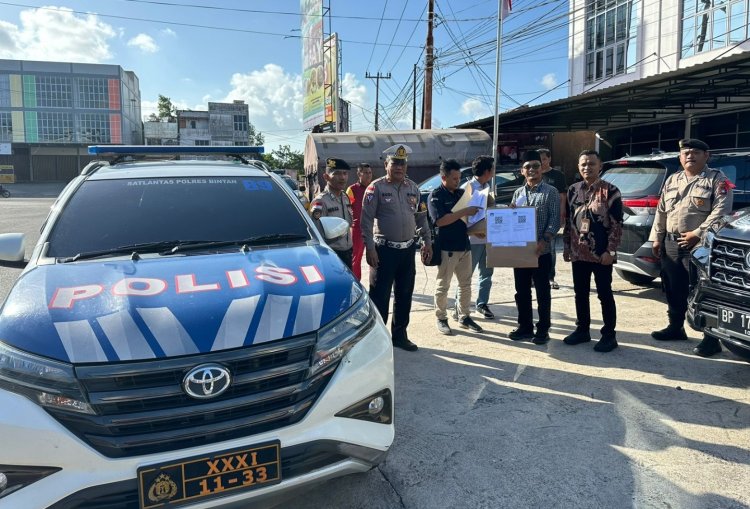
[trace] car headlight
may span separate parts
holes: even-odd
[[[715,237],[715,233],[712,229],[708,229],[705,234],[702,241],[701,245],[704,247],[708,248],[710,250],[714,241]]]
[[[343,358],[350,349],[363,338],[364,338],[373,326],[376,320],[375,315],[376,311],[369,298],[364,292],[360,290],[359,297],[355,304],[340,318],[331,324],[321,329],[318,334],[318,339],[311,369],[311,376]]]
[[[73,366],[69,364],[33,355],[11,347],[0,342],[0,387],[5,389],[28,397],[42,406],[90,414],[95,413],[86,401],[80,386],[75,377]]]

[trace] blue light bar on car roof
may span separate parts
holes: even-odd
[[[88,147],[88,155],[108,156],[144,154],[148,155],[171,154],[232,154],[236,155],[265,153],[263,146],[171,146],[151,145],[147,146],[137,145],[97,145]]]

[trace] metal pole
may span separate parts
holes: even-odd
[[[493,143],[492,148],[496,169],[499,165],[499,153],[498,149],[499,129],[499,106],[500,84],[500,71],[502,55],[502,31],[503,11],[502,4],[504,0],[498,0],[498,18],[497,31],[496,54],[496,75],[495,98],[495,108],[493,124]],[[496,191],[495,173],[493,171],[491,191],[494,195]]]
[[[416,92],[417,70],[417,64],[414,64],[413,79],[413,108],[412,129],[416,129]]]
[[[431,129],[432,107],[433,61],[433,46],[434,42],[433,37],[434,9],[434,0],[429,0],[428,30],[427,34],[426,51],[426,58],[423,106],[423,129]]]

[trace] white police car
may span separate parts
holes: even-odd
[[[93,162],[65,188],[54,205],[26,267],[0,309],[0,508],[62,508],[247,507],[250,500],[277,497],[281,492],[337,476],[370,469],[384,458],[393,440],[393,354],[389,335],[363,288],[328,247],[290,189],[278,177],[241,161],[248,147],[91,147],[91,153],[115,158],[110,162]],[[162,151],[233,154],[238,161],[140,160],[146,152],[159,155]],[[0,234],[0,260],[23,260],[23,235]],[[347,230],[344,220],[330,218],[322,227],[330,239]]]

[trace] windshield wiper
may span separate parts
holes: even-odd
[[[126,254],[130,254],[134,259],[138,259],[138,254],[148,252],[156,252],[175,247],[180,245],[196,243],[205,243],[211,241],[199,240],[171,240],[164,241],[137,243],[115,247],[107,249],[78,253],[73,256],[58,260],[62,263],[66,263],[112,255]]]
[[[192,242],[188,243],[181,243],[172,247],[173,248],[162,254],[173,254],[179,252],[209,248],[229,246],[242,246],[243,250],[247,247],[253,245],[273,244],[299,240],[308,240],[308,236],[299,234],[268,234],[240,239],[232,240]]]

